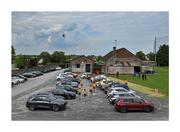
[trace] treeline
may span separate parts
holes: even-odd
[[[65,55],[65,53],[61,51],[54,51],[51,55],[49,52],[45,51],[42,52],[38,55],[16,55],[16,53],[14,48],[12,45],[12,65],[13,63],[16,67],[21,69],[34,67],[38,65],[45,65],[52,64],[56,64],[63,68],[66,67],[66,64],[70,63],[71,60],[77,57],[81,56],[83,55]],[[93,59],[96,59],[98,61],[102,60],[102,56],[98,56],[90,55],[91,56],[86,56]]]
[[[136,53],[136,56],[140,59],[144,61],[155,61],[155,58],[156,58],[157,65],[158,66],[169,66],[169,45],[163,44],[162,46],[161,44],[156,54],[156,57],[155,56],[155,53],[151,52],[147,54],[143,53],[143,51],[140,51]]]

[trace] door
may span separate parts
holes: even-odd
[[[143,100],[139,98],[136,98],[132,101],[134,101],[133,108],[135,110],[143,110],[143,105],[144,107]]]
[[[91,72],[90,69],[91,64],[90,66],[90,64],[86,64],[86,67],[85,72]]]
[[[47,98],[48,97],[38,97],[36,103],[36,107],[41,108],[46,108],[44,109],[49,108],[50,108],[50,103]]]

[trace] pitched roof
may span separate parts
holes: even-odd
[[[92,61],[95,62],[94,60],[88,57],[84,56],[80,56],[78,57],[77,57],[71,60],[71,62],[81,58],[87,59]]]
[[[113,51],[111,51],[104,56],[103,58],[106,60],[111,57],[113,56],[114,53],[117,58],[133,58],[138,60],[141,61],[138,57],[125,48],[121,48],[116,50],[115,51],[113,54]]]

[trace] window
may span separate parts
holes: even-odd
[[[134,102],[137,103],[141,103],[145,102],[141,99],[139,98],[134,99]]]
[[[76,68],[80,68],[80,64],[76,64]]]
[[[127,103],[132,103],[133,101],[133,99],[124,99],[124,102]]]

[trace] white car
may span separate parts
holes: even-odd
[[[11,84],[13,85],[17,85],[19,83],[17,79],[13,79],[12,77]]]
[[[96,77],[95,75],[95,80],[98,81],[108,78],[104,75],[97,75]]]
[[[118,93],[118,92],[114,94],[109,97],[109,102],[113,104],[114,104],[119,97],[136,97],[140,98],[141,97],[133,93],[127,93],[129,92],[122,93]]]
[[[61,77],[59,74],[56,78],[57,81],[60,81],[61,79],[65,79],[65,76],[61,75]]]
[[[91,73],[83,73],[81,76],[82,79],[84,79],[88,77],[88,75],[91,75]]]
[[[119,93],[131,93],[135,94],[135,91],[131,90],[128,90],[122,87],[117,87],[109,89],[109,90],[107,94],[108,97],[114,94]]]
[[[20,83],[24,83],[25,81],[25,80],[19,77],[12,77],[12,80],[17,80],[19,84]]]

